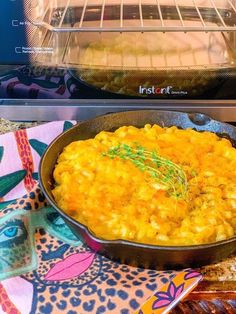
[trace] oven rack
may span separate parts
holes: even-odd
[[[227,8],[223,8],[217,7],[217,0],[208,0],[209,6],[199,6],[197,0],[190,0],[187,5],[179,4],[180,0],[172,0],[172,5],[161,5],[159,0],[150,0],[150,3],[144,3],[144,0],[136,0],[137,2],[133,4],[127,3],[126,0],[117,0],[117,3],[110,4],[108,0],[101,0],[101,4],[95,4],[90,0],[84,0],[83,4],[76,6],[71,4],[71,0],[65,0],[65,7],[53,7],[49,2],[41,19],[28,18],[34,26],[43,27],[52,32],[157,32],[155,31],[164,32],[231,32],[236,31],[236,5],[233,0],[226,0]],[[117,20],[114,27],[106,26],[106,20]],[[134,26],[126,25],[126,20],[131,20],[135,21]],[[185,25],[188,20],[193,21],[193,25]],[[87,21],[94,21],[94,26],[90,24],[86,25]],[[170,20],[175,21],[174,25],[169,23]],[[195,26],[194,21],[198,22]]]

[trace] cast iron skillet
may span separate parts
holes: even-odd
[[[189,128],[193,128],[200,131],[208,130],[225,137],[230,138],[234,145],[236,144],[236,128],[230,125],[216,121],[203,114],[195,113],[186,113],[169,111],[147,110],[139,110],[114,113],[92,119],[81,123],[73,127],[55,139],[48,148],[42,157],[39,170],[40,185],[45,195],[52,206],[61,214],[65,221],[71,228],[74,233],[84,241],[94,250],[114,260],[135,266],[158,269],[175,269],[187,267],[196,267],[220,261],[221,260],[236,252],[236,237],[210,244],[187,246],[168,246],[148,245],[136,243],[124,240],[106,240],[96,237],[85,225],[81,224],[70,217],[61,209],[57,205],[52,195],[51,190],[54,184],[52,174],[58,157],[64,147],[73,141],[92,138],[102,130],[113,131],[118,128],[125,125],[132,125],[138,127],[142,127],[146,124],[156,124],[169,127],[174,125],[184,129]]]

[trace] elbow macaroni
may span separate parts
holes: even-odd
[[[110,240],[115,239],[122,239],[142,243],[164,245],[191,245],[207,243],[223,240],[234,236],[236,232],[236,150],[228,139],[221,138],[210,132],[198,132],[191,129],[181,130],[175,127],[163,128],[157,125],[146,125],[141,129],[131,126],[125,126],[118,129],[114,132],[101,132],[93,139],[83,140],[71,143],[67,146],[59,157],[54,171],[55,187],[53,191],[54,198],[60,207],[68,214],[81,223],[85,224],[98,237]],[[102,154],[110,148],[121,143],[131,144],[138,143],[151,151],[155,150],[162,156],[181,166],[185,171],[188,183],[188,193],[186,199],[177,199],[169,195],[164,185],[157,183],[128,160],[124,160],[117,157],[112,159]]]

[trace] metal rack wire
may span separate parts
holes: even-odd
[[[52,10],[51,14],[52,18],[49,22],[43,18],[39,20],[29,20],[36,26],[44,27],[53,32],[150,32],[154,31],[165,32],[207,32],[222,31],[231,32],[236,31],[236,6],[233,0],[226,0],[227,8],[218,8],[215,0],[209,0],[209,7],[201,6],[194,0],[189,1],[187,6],[183,5],[179,0],[174,0],[172,5],[162,5],[159,0],[150,0],[150,4],[145,3],[141,0],[136,0],[135,4],[126,3],[125,0],[118,0],[117,3],[110,4],[108,0],[102,0],[100,4],[95,4],[90,0],[84,0],[83,5],[75,7],[70,5],[72,0],[66,0],[64,7],[52,8],[50,6],[45,10]],[[114,27],[106,26],[106,20],[117,20]],[[130,19],[135,21],[134,26],[127,25],[125,21]],[[94,26],[86,25],[88,21],[95,21]],[[192,25],[185,25],[188,20],[193,21]],[[169,20],[176,21],[170,25]]]

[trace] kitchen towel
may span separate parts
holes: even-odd
[[[79,81],[71,74],[74,72],[67,70],[61,70],[51,69],[40,66],[15,66],[10,70],[5,72],[0,75],[0,98],[10,98],[37,99],[64,99],[73,98],[73,96],[78,94],[80,85]]]
[[[83,314],[90,313],[99,314],[103,313],[126,314],[166,313],[188,294],[202,278],[201,274],[191,269],[180,271],[159,271],[132,267],[114,262],[90,250],[86,245],[76,238],[58,214],[47,202],[38,185],[38,167],[40,158],[47,147],[54,138],[62,132],[73,126],[74,121],[58,121],[45,124],[24,130],[20,130],[0,136],[0,305],[0,313],[21,314],[35,313],[40,314],[54,313]]]

